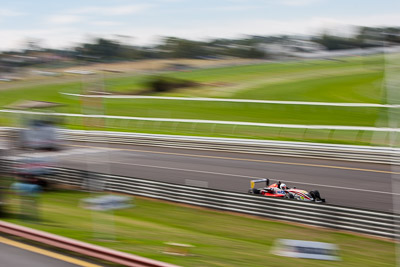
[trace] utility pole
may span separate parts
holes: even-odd
[[[386,40],[387,33],[383,32],[382,35],[382,41],[384,60],[384,87],[386,90],[386,104],[396,105],[400,105],[400,49],[395,53],[389,50]],[[393,162],[391,166],[392,173],[391,176],[393,210],[395,216],[400,214],[400,168],[397,164],[400,158],[393,158]],[[395,247],[396,259],[396,265],[400,267],[400,220],[395,217],[394,220]],[[397,107],[388,109],[388,127],[395,128],[399,128],[400,124],[400,109]],[[398,132],[391,132],[389,140],[389,146],[395,149],[399,148]]]

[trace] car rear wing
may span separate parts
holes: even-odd
[[[251,180],[250,185],[251,183],[251,188],[252,190],[255,186],[255,183],[262,182],[266,182],[266,186],[269,186],[269,179],[267,178],[268,179],[263,179]]]

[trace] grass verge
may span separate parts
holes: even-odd
[[[206,96],[253,99],[294,100],[303,101],[384,103],[382,60],[380,56],[344,58],[340,61],[315,60],[280,63],[268,63],[244,66],[234,66],[210,69],[201,69],[185,72],[172,72],[164,75],[194,81],[204,84],[198,88],[186,88],[168,93],[164,95],[191,96]],[[387,126],[387,108],[336,107],[320,106],[267,104],[199,101],[158,100],[154,99],[108,99],[103,101],[104,111],[96,110],[97,103],[87,103],[93,107],[91,113],[104,113],[111,115],[166,118],[233,121],[316,125]],[[324,131],[265,128],[246,126],[181,123],[144,122],[109,120],[105,126],[106,130],[189,135],[248,138],[354,144],[368,144],[381,145],[386,143],[386,137],[370,133],[356,132]],[[51,101],[66,104],[56,112],[73,113],[82,113],[81,100],[76,97],[67,97],[59,92],[80,93],[81,87],[86,85],[76,81],[60,82],[31,86],[26,83],[21,87],[1,91],[0,108],[19,99],[27,99]],[[120,92],[139,90],[146,76],[135,75],[111,77],[104,80],[109,91]],[[67,128],[82,128],[81,119],[66,120]],[[0,124],[9,125],[14,119],[0,118]]]
[[[280,222],[270,221],[264,219],[178,205],[171,203],[136,197],[135,202],[135,207],[124,210],[115,211],[114,216],[110,213],[92,212],[79,207],[80,199],[90,197],[88,193],[69,191],[43,192],[40,202],[41,217],[42,221],[38,223],[30,223],[18,220],[15,216],[5,220],[15,223],[60,235],[151,258],[184,266],[282,266],[282,264],[292,264],[296,266],[393,266],[395,262],[395,246],[392,242],[314,228],[304,227]],[[270,251],[276,238],[283,238],[327,242],[339,245],[342,262],[333,262],[288,258],[272,255]],[[194,246],[190,252],[194,255],[186,257],[166,255],[162,253],[166,248],[165,242],[175,242],[189,244]],[[18,210],[18,203],[16,198],[9,198],[9,208],[12,214],[16,214]],[[105,242],[98,239],[109,240],[115,238],[115,242]]]

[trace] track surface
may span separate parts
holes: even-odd
[[[235,153],[142,146],[86,143],[77,142],[70,144],[66,150],[59,152],[43,152],[37,153],[38,157],[45,155],[53,160],[56,166],[79,169],[162,181],[181,184],[196,184],[212,188],[245,193],[249,189],[250,179],[267,178],[282,181],[290,187],[295,187],[310,190],[319,190],[322,196],[331,204],[384,211],[393,211],[393,197],[399,197],[398,193],[392,194],[392,168],[388,165],[325,160],[288,157],[280,157],[242,153]],[[21,156],[29,154],[17,153]]]
[[[9,267],[22,267],[26,266],[33,267],[74,267],[78,266],[93,267],[100,267],[100,265],[96,265],[56,253],[55,253],[18,242],[0,237],[0,260],[1,258],[0,266]]]

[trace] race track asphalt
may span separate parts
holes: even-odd
[[[90,263],[52,252],[28,245],[8,239],[6,239],[0,236],[0,266],[9,267],[75,267],[79,266],[94,267],[100,267],[100,265]],[[11,245],[7,243],[16,243],[16,245]],[[39,250],[39,253],[35,252]]]
[[[244,193],[248,191],[251,179],[268,178],[276,181],[280,180],[289,186],[309,190],[319,190],[322,196],[331,204],[383,211],[393,211],[393,199],[399,197],[400,191],[392,193],[392,178],[396,178],[399,172],[393,173],[392,166],[388,165],[304,158],[284,157],[243,153],[234,153],[203,150],[181,149],[145,146],[101,144],[76,142],[69,144],[68,149],[60,152],[39,152],[41,156],[45,155],[53,160],[56,166],[72,168],[125,176],[143,178],[181,184],[196,184],[212,188]],[[21,151],[20,155],[25,155]]]

